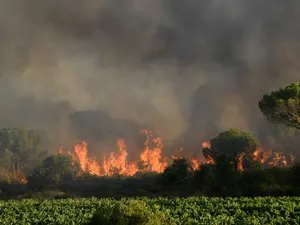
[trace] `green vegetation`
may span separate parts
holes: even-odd
[[[281,89],[274,91],[269,94],[264,95],[262,99],[259,103],[259,107],[265,117],[272,123],[277,124],[281,124],[298,129],[300,129],[300,82],[295,82],[288,86],[283,89]]]
[[[99,177],[84,173],[77,162],[70,155],[47,155],[43,145],[41,135],[37,132],[15,127],[0,129],[0,199],[8,201],[0,201],[0,224],[77,224],[134,225],[227,224],[299,224],[300,218],[300,197],[278,197],[282,196],[300,196],[300,166],[291,155],[300,156],[298,148],[300,142],[295,141],[299,135],[300,127],[300,83],[294,83],[287,87],[264,96],[258,104],[264,116],[271,122],[284,127],[277,127],[276,132],[270,133],[268,139],[260,143],[252,133],[236,129],[226,130],[210,140],[210,147],[206,147],[202,151],[208,162],[195,169],[195,165],[189,159],[183,158],[176,159],[161,174],[153,173],[138,173],[130,177],[119,176],[109,177]],[[270,147],[279,152],[275,161],[257,159],[257,149],[266,144]],[[24,172],[29,183],[22,182],[20,172]],[[189,197],[191,196],[208,196],[206,197]],[[83,199],[76,199],[72,197],[78,197]],[[267,159],[272,159],[272,155]]]
[[[13,127],[9,127],[0,129],[0,165],[1,175],[5,177],[5,181],[9,183],[14,183],[18,181],[21,172],[29,175],[33,168],[36,167],[47,154],[44,148],[41,137],[37,131],[27,130],[23,128]]]
[[[215,162],[221,161],[227,160],[232,163],[233,161],[234,169],[237,170],[238,159],[240,156],[243,163],[243,167],[245,168],[247,163],[249,164],[253,158],[253,154],[257,149],[260,145],[257,139],[249,132],[245,132],[238,129],[230,129],[221,133],[216,137],[211,139],[210,142],[211,148],[203,148],[203,153],[206,158],[212,158]],[[243,155],[240,154],[243,153]]]
[[[201,224],[205,225],[212,224],[251,224],[255,225],[268,224],[299,224],[300,216],[300,197],[286,197],[274,198],[270,197],[260,198],[217,198],[193,197],[188,199],[172,198],[158,198],[150,199],[144,198],[115,200],[113,199],[80,199],[48,200],[42,201],[30,199],[30,200],[0,202],[0,223],[4,225],[8,224],[12,225],[17,224],[32,225],[37,224],[41,225],[62,224],[91,225],[95,224],[116,225],[178,225]]]
[[[57,155],[53,155],[49,156],[43,161],[41,165],[34,169],[31,176],[28,177],[29,185],[37,189],[48,188],[46,187],[58,188],[65,182],[70,182],[74,181],[77,174],[81,171],[80,166],[78,162],[73,162],[72,156],[59,154]]]

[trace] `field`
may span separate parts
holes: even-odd
[[[150,225],[185,224],[255,224],[259,225],[264,224],[300,224],[300,197],[280,197],[276,198],[272,197],[254,198],[219,198],[193,197],[188,199],[172,198],[158,198],[152,199],[142,198],[114,200],[115,199],[98,199],[94,198],[86,199],[64,199],[46,200],[42,201],[33,199],[2,201],[0,203],[0,224],[4,225],[23,224],[21,225],[37,224],[41,225],[60,224],[88,225],[90,224],[121,225],[132,224],[130,225],[146,224]]]

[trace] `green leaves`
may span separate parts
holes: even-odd
[[[42,140],[38,132],[32,131],[17,127],[9,127],[0,129],[0,151],[1,165],[2,169],[8,170],[5,172],[11,172],[16,175],[21,170],[28,174],[37,164],[41,159],[45,157],[46,153],[45,149],[43,147]]]
[[[32,176],[29,177],[29,185],[34,188],[40,189],[46,186],[58,188],[63,182],[68,181],[72,181],[80,170],[80,166],[77,162],[73,162],[71,155],[65,155],[59,154],[57,155],[52,155],[46,158],[40,166],[34,169]]]
[[[134,225],[178,225],[240,224],[250,225],[267,224],[298,224],[300,219],[300,197],[284,197],[276,198],[272,197],[244,198],[220,198],[192,197],[187,199],[173,198],[156,198],[152,199],[142,198],[114,200],[115,199],[74,199],[52,200],[38,201],[40,200],[30,199],[19,201],[0,201],[0,224],[6,225],[23,224],[49,225],[53,224],[60,225],[70,224],[83,225],[104,224],[125,225],[129,224]]]
[[[257,139],[249,132],[245,132],[239,129],[230,129],[221,133],[216,137],[210,140],[211,148],[204,148],[203,151],[204,156],[208,159],[211,158],[216,162],[221,158],[225,160],[229,160],[229,162],[237,162],[240,153],[244,153],[243,160],[244,164],[245,163],[253,158],[253,154],[260,145]],[[245,165],[242,166],[245,167]]]
[[[263,96],[262,100],[258,104],[261,111],[268,121],[275,124],[281,124],[299,129],[300,129],[300,83],[296,82],[288,86],[283,89],[277,90]]]

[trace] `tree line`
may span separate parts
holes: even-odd
[[[256,150],[260,148],[260,143],[250,132],[246,132],[239,129],[228,129],[210,140],[210,146],[202,149],[203,155],[214,163],[201,165],[198,170],[193,170],[190,160],[184,158],[174,159],[173,164],[169,165],[162,174],[148,173],[127,177],[114,176],[109,178],[92,176],[88,174],[78,175],[81,171],[79,163],[73,160],[71,156],[58,154],[49,155],[43,143],[42,138],[39,132],[16,127],[0,128],[0,173],[1,177],[0,182],[1,196],[11,197],[17,193],[25,195],[48,190],[59,190],[64,191],[66,195],[83,196],[89,195],[102,197],[131,196],[205,195],[210,196],[251,196],[274,195],[300,195],[300,165],[291,161],[288,167],[264,167],[254,156]],[[300,129],[300,83],[295,82],[288,86],[263,96],[258,105],[263,115],[272,123],[278,125],[283,125],[295,132]],[[19,185],[21,191],[11,194],[9,193],[14,185]],[[27,184],[19,184],[25,177],[28,182]],[[242,172],[239,167],[243,168]]]

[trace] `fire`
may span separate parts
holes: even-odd
[[[124,138],[119,138],[117,141],[117,151],[110,153],[102,159],[100,164],[96,159],[89,156],[87,141],[78,142],[74,147],[74,153],[68,152],[72,157],[74,161],[78,160],[82,171],[88,173],[99,176],[114,176],[112,175],[132,176],[138,172],[153,172],[162,173],[168,165],[167,158],[163,158],[163,151],[164,147],[161,137],[153,137],[152,131],[144,129],[140,132],[146,136],[144,144],[145,147],[139,156],[139,160],[135,161],[130,161],[127,159],[128,155]],[[262,164],[266,163],[272,166],[287,166],[287,158],[281,153],[274,153],[270,150],[265,150],[259,147],[253,154],[253,159]],[[208,155],[205,160],[200,160],[195,157],[191,157],[189,160],[193,169],[196,170],[200,168],[202,164],[215,164],[214,159]],[[243,172],[243,160],[246,153],[243,152],[237,155],[237,169]],[[202,148],[212,148],[209,142],[202,142]],[[57,154],[63,154],[62,147],[61,145]],[[172,158],[175,159],[182,158],[182,156],[175,156],[173,154]],[[180,155],[183,151],[182,146],[177,152]],[[291,162],[295,161],[292,155],[289,158]]]
[[[260,163],[263,164],[265,163],[270,166],[279,167],[284,167],[288,165],[286,154],[285,156],[284,153],[276,152],[272,152],[272,150],[270,149],[260,149],[262,148],[258,149],[254,152],[254,159]],[[294,162],[294,156],[291,154],[289,154],[290,162],[292,165]]]
[[[140,132],[146,135],[145,148],[144,152],[140,153],[140,158],[143,164],[142,172],[156,172],[161,173],[166,169],[167,165],[166,159],[161,160],[161,155],[163,147],[162,140],[158,137],[153,139],[152,135],[152,131],[148,130],[143,130]],[[153,149],[150,146],[151,142],[151,138],[154,145]]]
[[[264,161],[264,157],[263,159],[264,154],[263,156],[263,150],[260,148],[258,148],[253,154],[253,159],[258,162],[261,163],[265,162]]]
[[[141,154],[138,162],[129,162],[127,159],[128,153],[126,149],[126,145],[124,139],[118,139],[117,144],[117,152],[112,152],[106,157],[104,157],[103,161],[100,165],[95,159],[90,158],[88,152],[87,142],[83,141],[78,143],[74,146],[74,153],[68,151],[68,154],[72,156],[73,160],[74,161],[78,160],[80,164],[82,171],[92,174],[100,176],[111,176],[115,175],[132,176],[138,172],[153,172],[162,173],[168,165],[165,157],[163,160],[162,156],[163,148],[162,139],[158,137],[154,138],[151,130],[143,130],[140,132],[146,135],[146,141],[144,142],[145,148]],[[62,148],[61,146],[57,154],[62,154]],[[142,168],[138,168],[138,164],[142,164]]]
[[[26,184],[28,183],[27,179],[23,172],[20,170],[19,169],[18,176],[18,177],[21,183]]]
[[[205,156],[207,157],[205,162],[203,163],[206,164],[215,164],[215,160],[210,156],[209,155]],[[211,144],[208,142],[202,142],[202,148],[206,148],[211,149]]]
[[[269,165],[276,167],[276,166],[283,167],[287,166],[287,162],[286,157],[282,154],[284,153],[279,153],[275,152],[273,155],[272,161],[268,163],[270,164]]]
[[[203,142],[202,144],[202,148],[211,148],[211,146],[209,142]]]
[[[95,160],[88,157],[88,152],[87,143],[84,141],[77,143],[74,148],[75,153],[77,158],[79,161],[81,168],[84,172],[87,172],[93,175],[97,175],[100,176],[100,167],[98,163]],[[71,155],[74,157],[74,156],[72,153]]]
[[[237,159],[237,170],[242,171],[243,171],[243,158],[245,154],[243,151],[242,153],[238,154]]]
[[[193,170],[195,170],[199,169],[200,165],[200,163],[196,158],[192,158],[191,161],[192,166]]]
[[[119,139],[117,143],[118,149],[118,156],[116,156],[114,152],[110,154],[109,158],[107,160],[105,157],[103,164],[103,168],[104,172],[103,175],[110,176],[115,175],[113,174],[122,175],[131,176],[135,174],[138,170],[136,165],[132,163],[133,164],[128,163],[127,160],[128,153],[127,153],[125,144],[124,139]]]

